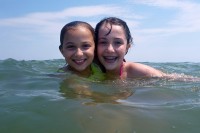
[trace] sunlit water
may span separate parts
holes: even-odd
[[[180,78],[179,80],[171,79],[142,79],[122,81],[118,80],[110,81],[92,81],[67,74],[59,74],[55,71],[60,67],[64,65],[64,60],[29,61],[18,61],[11,59],[0,61],[0,133],[198,133],[200,130],[200,81],[194,77],[200,77],[200,63],[144,63],[168,73],[176,73]],[[190,80],[184,75],[190,75]]]

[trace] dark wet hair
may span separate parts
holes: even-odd
[[[100,62],[97,55],[97,47],[98,43],[99,29],[100,29],[102,25],[106,24],[110,24],[111,27],[106,35],[109,35],[112,30],[112,25],[118,25],[122,27],[124,29],[126,38],[127,38],[127,44],[131,44],[130,45],[133,43],[133,39],[131,35],[131,33],[125,21],[121,20],[120,18],[114,17],[108,17],[103,19],[98,23],[97,24],[95,28],[95,38],[96,36],[95,41],[95,55],[97,64],[99,65],[103,72],[106,72],[106,69],[105,68]],[[125,62],[125,59],[124,60]]]
[[[75,28],[79,26],[82,26],[86,28],[91,32],[94,39],[95,41],[95,36],[94,29],[91,25],[86,22],[80,21],[73,21],[69,23],[68,23],[61,29],[60,36],[60,43],[59,50],[61,50],[63,46],[63,42],[65,34],[67,31]]]
[[[80,21],[73,21],[69,23],[68,23],[61,29],[60,36],[60,43],[59,48],[60,52],[62,50],[64,37],[66,32],[69,32],[67,31],[75,28],[79,26],[82,26],[86,28],[91,32],[95,42],[95,33],[94,29],[91,25],[86,22]],[[102,67],[102,66],[99,61],[96,54],[96,43],[95,45],[94,60],[92,61],[98,65],[100,65],[100,67],[102,70],[103,72],[104,70]]]
[[[110,33],[112,30],[112,25],[118,25],[122,27],[123,27],[124,31],[125,31],[125,35],[127,39],[127,44],[132,44],[133,40],[132,35],[131,37],[131,33],[125,21],[124,21],[119,18],[113,17],[110,17],[102,19],[99,23],[97,23],[95,30],[95,37],[96,35],[95,43],[96,47],[98,43],[99,28],[100,29],[102,25],[106,24],[110,24],[111,27],[109,31],[106,35],[110,34]]]

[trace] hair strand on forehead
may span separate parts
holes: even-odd
[[[129,29],[125,21],[122,20],[118,18],[114,17],[110,17],[102,19],[99,23],[97,23],[95,30],[95,37],[96,35],[95,44],[99,43],[98,42],[98,38],[97,40],[98,37],[100,28],[104,25],[105,25],[109,24],[110,26],[109,31],[106,35],[110,34],[110,33],[112,29],[112,25],[118,25],[122,27],[124,29],[125,35],[127,39],[127,43],[130,45],[131,45],[133,41],[130,30]]]

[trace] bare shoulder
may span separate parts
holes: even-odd
[[[159,70],[156,69],[150,66],[144,64],[131,62],[126,62],[126,65],[127,77],[131,77],[129,78],[134,77],[161,77],[165,74]]]

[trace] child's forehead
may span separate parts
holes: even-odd
[[[108,23],[104,24],[100,27],[99,31],[100,30],[101,31],[105,31],[110,32],[114,30],[123,31],[124,31],[124,30],[123,26],[115,24],[111,24]]]
[[[71,26],[66,29],[67,30],[73,30],[84,29],[88,29],[88,28],[82,25],[77,25],[75,26]]]
[[[104,28],[111,29],[111,28],[113,25],[114,24],[107,23],[103,23],[100,27],[100,28]]]
[[[102,27],[105,28],[111,29],[114,25],[115,26],[119,27],[124,28],[123,25],[119,24],[109,23],[111,22],[107,22],[103,23],[100,27],[101,29]]]
[[[91,30],[84,26],[72,26],[74,27],[70,27],[66,29],[66,33],[71,32],[75,32],[84,31],[91,32],[92,34]]]

